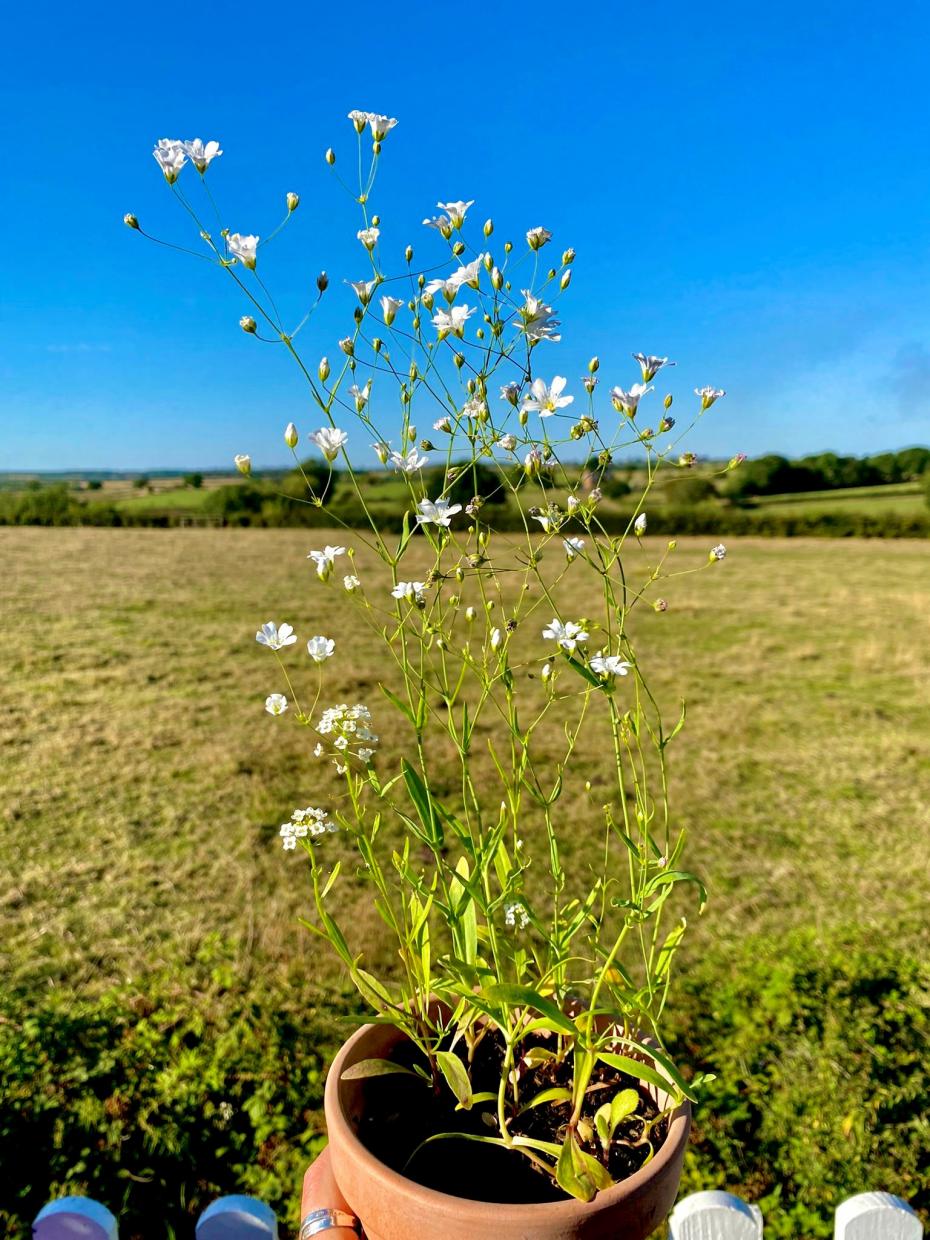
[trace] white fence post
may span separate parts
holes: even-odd
[[[117,1220],[107,1208],[93,1199],[73,1196],[58,1199],[45,1205],[37,1216],[33,1224],[33,1240],[118,1240]]]
[[[232,1195],[218,1198],[201,1214],[195,1229],[196,1240],[277,1240],[278,1234],[275,1214],[269,1206],[259,1199],[243,1195]]]
[[[834,1240],[922,1240],[923,1229],[919,1219],[911,1207],[902,1199],[884,1192],[870,1192],[857,1195],[846,1200],[836,1209]]]
[[[677,1203],[669,1220],[669,1240],[763,1240],[763,1223],[761,1212],[757,1206],[748,1204],[735,1195],[721,1191],[705,1191],[692,1194]]]

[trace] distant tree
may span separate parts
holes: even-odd
[[[148,476],[144,475],[138,475],[133,482],[133,486],[138,489],[143,489],[149,486],[150,480]]]
[[[710,478],[680,474],[668,482],[665,493],[668,503],[676,505],[690,506],[714,499],[717,494],[716,487]]]
[[[872,469],[876,471],[880,478],[881,483],[887,484],[900,482],[904,479],[901,463],[897,454],[889,452],[868,457],[868,462]]]
[[[96,491],[102,489],[102,481],[95,479],[87,480],[87,490]]]
[[[930,448],[922,447],[913,447],[899,451],[896,455],[901,471],[903,480],[914,480],[925,475],[930,467]]]
[[[184,475],[183,480],[184,485],[196,489],[201,488],[204,481],[202,472],[192,472]]]

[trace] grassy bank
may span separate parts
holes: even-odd
[[[374,643],[348,622],[343,595],[318,585],[304,556],[325,537],[309,530],[184,530],[0,529],[5,588],[0,767],[4,797],[0,905],[4,949],[0,1043],[0,1231],[17,1238],[50,1190],[87,1189],[128,1214],[124,1236],[164,1236],[149,1220],[154,1203],[186,1237],[197,1210],[219,1190],[263,1193],[293,1222],[299,1170],[321,1143],[320,1084],[327,1056],[360,1011],[341,974],[295,921],[309,906],[300,860],[279,850],[276,827],[299,804],[326,802],[328,779],[309,755],[310,734],[262,712],[265,694],[280,687],[253,634],[264,619],[291,620],[300,635],[333,634],[341,655],[327,667],[327,699],[382,705],[377,685],[386,671]],[[930,1129],[920,1117],[930,1080],[924,1061],[930,993],[925,922],[930,706],[923,664],[930,588],[925,543],[743,540],[714,572],[668,586],[669,612],[649,615],[652,679],[670,712],[687,697],[689,720],[672,756],[674,806],[689,831],[692,865],[707,878],[712,900],[705,918],[693,920],[673,1020],[677,1049],[690,1063],[715,1066],[720,1076],[697,1122],[686,1185],[728,1187],[757,1199],[783,1195],[768,1227],[774,1237],[825,1236],[831,1203],[857,1189],[888,1187],[930,1207]],[[362,883],[345,884],[345,916],[369,954],[381,951]],[[577,864],[583,866],[593,808],[583,797],[563,806]],[[707,542],[683,540],[677,553],[683,568],[706,557]],[[601,755],[593,747],[578,759],[596,792]]]

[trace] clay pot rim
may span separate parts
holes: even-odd
[[[661,1148],[651,1161],[632,1175],[600,1193],[589,1203],[570,1197],[557,1202],[500,1203],[455,1196],[423,1186],[389,1167],[368,1150],[355,1133],[344,1111],[340,1091],[341,1077],[359,1044],[384,1025],[371,1023],[361,1026],[342,1045],[327,1074],[324,1092],[324,1106],[330,1142],[348,1149],[353,1160],[371,1181],[379,1183],[387,1192],[425,1204],[436,1213],[473,1223],[476,1227],[493,1223],[502,1209],[512,1212],[523,1212],[557,1221],[562,1217],[567,1221],[600,1214],[635,1198],[682,1153],[690,1131],[691,1108],[687,1098],[671,1113],[668,1133]]]

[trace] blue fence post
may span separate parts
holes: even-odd
[[[45,1205],[37,1216],[33,1224],[33,1240],[118,1240],[118,1227],[116,1218],[106,1207],[93,1199],[72,1196],[58,1199]]]
[[[218,1198],[202,1213],[196,1227],[196,1240],[277,1240],[278,1232],[275,1214],[269,1206],[259,1199],[243,1195],[232,1195]]]

